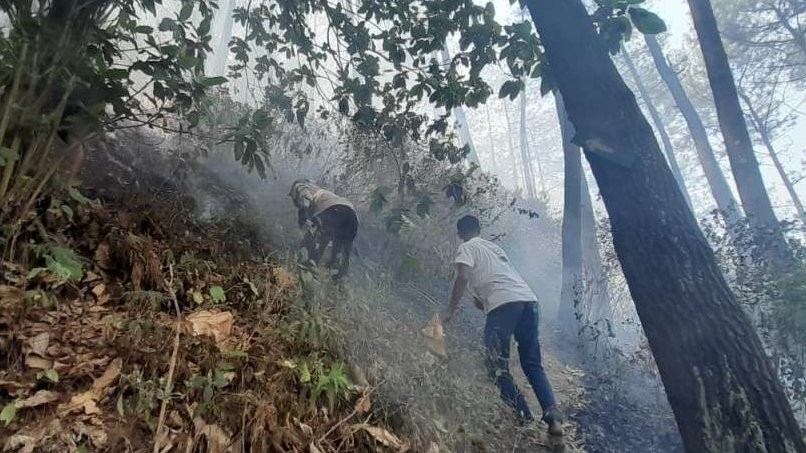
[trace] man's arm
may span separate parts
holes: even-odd
[[[465,291],[468,281],[469,266],[465,264],[457,263],[457,275],[453,285],[448,311],[443,319],[443,323],[448,323],[455,315],[458,310],[460,303]]]

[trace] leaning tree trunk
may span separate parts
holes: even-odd
[[[657,131],[660,136],[670,168],[678,183],[689,207],[693,207],[691,200],[685,185],[685,181],[678,163],[671,140],[659,113],[653,102],[633,61],[626,48],[622,47],[621,54],[626,65],[635,83],[640,95],[644,102]]]
[[[659,74],[669,90],[687,125],[697,153],[698,159],[702,167],[718,209],[724,217],[729,227],[734,226],[741,220],[741,214],[739,208],[721,169],[708,139],[708,134],[700,117],[689,98],[678,76],[669,65],[657,40],[654,35],[645,35],[645,40]]]
[[[573,129],[567,118],[561,94],[556,93],[554,97],[563,140],[564,172],[564,194],[562,232],[562,275],[560,305],[557,318],[560,325],[565,331],[576,332],[582,313],[580,305],[582,298],[582,272],[583,268],[582,239],[582,170],[580,149],[571,142],[574,135]]]
[[[700,230],[635,99],[619,75],[580,0],[526,0],[571,120],[597,181],[609,214],[615,247],[639,315],[657,364],[685,446],[689,452],[783,452],[806,451],[799,427],[757,335],[721,273],[713,253]]]
[[[759,135],[773,162],[792,201],[801,222],[806,226],[806,212],[798,194],[793,184],[782,163],[774,146],[768,129],[764,121],[754,107],[750,98],[740,89],[739,94],[747,107],[748,113],[752,124]]]
[[[794,260],[774,211],[764,184],[741,107],[735,83],[721,39],[714,14],[709,0],[688,0],[714,98],[717,114],[737,188],[757,245],[761,248],[764,260],[774,269],[781,270],[793,265]]]

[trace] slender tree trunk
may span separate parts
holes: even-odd
[[[561,94],[556,93],[554,97],[563,143],[564,169],[564,193],[562,235],[562,278],[560,304],[557,318],[560,325],[566,331],[576,333],[577,327],[581,318],[581,305],[583,288],[582,279],[583,262],[582,243],[582,181],[581,150],[570,141],[574,136],[573,127],[568,120]]]
[[[458,127],[459,134],[465,145],[469,147],[468,161],[472,164],[479,166],[480,164],[475,146],[472,137],[463,106],[452,108],[452,113],[456,120]],[[443,65],[450,65],[451,61],[451,57],[447,48],[447,44],[443,44],[441,55]]]
[[[581,0],[526,0],[569,115],[584,148],[609,214],[615,247],[639,315],[659,369],[687,451],[694,452],[785,452],[806,451],[806,446],[786,398],[757,335],[721,273],[714,256],[671,173],[650,126],[629,89],[619,75]]]
[[[490,170],[495,174],[499,170],[496,157],[496,150],[492,128],[492,124],[489,105],[485,104],[486,115],[488,130],[488,134],[490,145],[490,153],[492,165]]]
[[[518,160],[513,141],[513,132],[507,103],[505,99],[504,101],[502,101],[504,109],[506,123],[507,125],[507,135],[509,147],[509,155],[512,168],[513,178],[513,183],[516,191],[520,190],[520,183],[521,179],[518,167]]]
[[[532,167],[532,160],[529,152],[526,119],[526,93],[524,89],[520,95],[521,99],[520,106],[520,137],[521,157],[523,164],[523,170],[527,192],[529,199],[535,199],[536,195],[535,184],[535,180]]]
[[[671,140],[659,113],[653,102],[633,61],[626,48],[622,47],[621,54],[626,65],[633,78],[640,95],[644,102],[657,131],[660,136],[663,147],[672,172],[679,185],[689,207],[693,207],[690,197],[686,188],[685,181],[678,163]]]
[[[221,26],[218,42],[214,52],[214,63],[211,67],[211,75],[217,76],[221,76],[225,75],[226,71],[229,53],[229,42],[232,37],[233,20],[232,16],[236,0],[227,0],[226,6],[219,11],[224,14]]]
[[[530,149],[530,156],[533,156],[535,161],[537,166],[538,172],[538,177],[540,185],[540,192],[544,194],[546,193],[545,179],[540,152],[536,152],[532,155]],[[527,132],[528,132],[532,142],[537,143],[535,139],[532,131],[527,128]],[[529,143],[527,140],[527,145]]]
[[[645,40],[658,72],[670,91],[678,108],[685,119],[697,152],[698,159],[703,169],[711,191],[719,210],[723,215],[728,225],[732,226],[737,224],[741,218],[740,208],[735,199],[721,169],[708,139],[708,134],[702,121],[684,89],[679,78],[669,65],[655,36],[645,34]]]
[[[759,135],[773,162],[794,205],[800,220],[806,225],[806,212],[798,194],[791,180],[778,156],[778,154],[772,142],[769,132],[760,116],[753,106],[749,97],[740,89],[739,94],[746,106],[752,123]]]
[[[740,104],[735,83],[721,39],[714,14],[709,0],[688,0],[714,98],[719,121],[735,181],[757,244],[761,249],[765,259],[775,269],[785,269],[793,265],[794,260],[774,211],[764,184]]]

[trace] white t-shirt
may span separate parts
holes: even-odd
[[[485,313],[489,314],[492,310],[506,303],[537,301],[536,296],[510,262],[504,250],[495,244],[479,237],[475,237],[459,246],[454,262],[458,264],[465,264],[470,268],[468,273],[469,280],[468,285],[472,295],[482,301]]]

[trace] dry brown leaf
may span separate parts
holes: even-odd
[[[424,336],[428,350],[442,358],[447,358],[447,352],[444,337],[443,329],[439,315],[437,314],[432,319],[426,327],[421,330],[421,331]]]
[[[312,442],[309,446],[309,453],[322,453],[322,450],[320,449]]]
[[[355,405],[355,411],[359,414],[364,414],[370,411],[371,407],[371,402],[369,393],[366,393],[360,397],[357,401]]]
[[[44,390],[40,390],[30,397],[16,402],[15,405],[18,409],[21,408],[29,408],[51,403],[59,399],[59,394],[51,391]]]
[[[106,285],[103,283],[99,283],[99,284],[93,287],[91,291],[96,298],[99,298],[105,293],[106,289]]]
[[[8,305],[9,306],[20,305],[24,300],[25,294],[23,290],[17,287],[6,285],[0,285],[0,306]]]
[[[3,452],[32,453],[36,450],[38,446],[44,445],[47,440],[62,433],[63,431],[60,421],[57,419],[53,419],[47,424],[42,424],[32,428],[24,429],[8,438],[3,446]]]
[[[47,356],[47,349],[49,345],[50,338],[50,334],[47,332],[43,332],[29,339],[28,340],[28,345],[32,352],[40,356]]]
[[[385,429],[365,424],[354,425],[355,428],[364,430],[372,436],[375,440],[388,447],[398,450],[403,450],[407,449],[407,445],[402,442],[397,436]]]
[[[110,248],[109,243],[103,242],[98,245],[95,254],[94,259],[98,266],[103,269],[111,269]]]
[[[217,425],[205,423],[202,419],[198,418],[194,420],[195,429],[195,438],[197,443],[201,437],[205,437],[207,441],[206,453],[226,453],[232,443],[231,439],[222,428]]]
[[[186,324],[187,328],[193,336],[212,336],[219,346],[230,336],[234,320],[232,313],[228,311],[222,312],[214,312],[203,310],[190,314],[186,319]]]
[[[73,396],[68,403],[59,406],[60,412],[67,413],[82,409],[85,414],[99,414],[100,410],[97,405],[97,400],[101,398],[105,389],[111,385],[117,379],[120,374],[122,366],[122,359],[118,358],[113,360],[101,376],[95,380],[90,390],[77,395]]]
[[[53,366],[53,361],[48,359],[43,358],[33,354],[30,354],[25,357],[25,365],[30,368],[34,369],[45,370],[51,369]]]
[[[34,387],[34,383],[23,383],[15,381],[6,380],[0,379],[0,389],[6,392],[13,397],[18,397],[27,394],[28,390]]]

